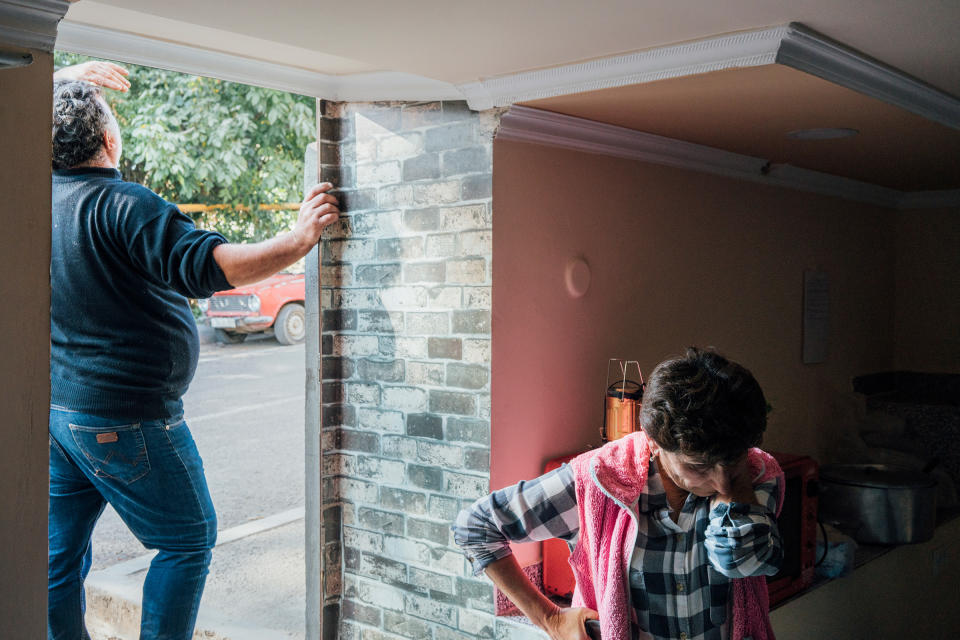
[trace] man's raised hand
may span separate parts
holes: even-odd
[[[54,74],[54,80],[66,80],[83,81],[106,88],[124,92],[130,88],[130,82],[125,78],[130,72],[125,68],[112,62],[100,61],[90,61],[83,63],[62,68]]]

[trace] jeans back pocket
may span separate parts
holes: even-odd
[[[145,476],[151,470],[145,442],[140,423],[104,426],[87,426],[70,423],[69,427],[78,448],[84,455],[98,477],[108,478],[129,484]]]

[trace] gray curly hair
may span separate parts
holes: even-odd
[[[96,156],[103,145],[103,136],[110,123],[110,119],[98,98],[101,94],[100,89],[91,84],[80,81],[61,81],[54,84],[53,101],[53,121],[52,132],[53,144],[52,161],[54,169],[67,169],[78,166]]]

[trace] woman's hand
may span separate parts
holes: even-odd
[[[514,556],[512,554],[491,562],[484,571],[497,588],[512,602],[536,625],[548,633],[551,640],[590,640],[585,630],[584,620],[599,618],[597,612],[586,608],[560,608],[543,594],[531,583],[529,578],[521,569]]]
[[[544,621],[544,627],[552,640],[591,640],[585,630],[584,622],[589,619],[599,619],[598,612],[588,608],[557,608]]]
[[[726,503],[735,502],[749,504],[758,504],[755,494],[747,455],[744,455],[736,464],[729,466],[718,465],[715,472],[718,478],[715,484],[717,492],[711,503],[711,509],[720,503]]]
[[[124,92],[130,88],[130,82],[125,78],[129,73],[127,69],[112,62],[98,61],[90,61],[83,63],[62,68],[54,74],[54,80],[63,80],[84,81],[99,86]]]

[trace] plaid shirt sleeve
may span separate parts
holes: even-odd
[[[754,487],[758,504],[720,503],[710,511],[710,521],[705,532],[705,543],[709,561],[719,572],[729,578],[740,578],[765,575],[775,575],[779,569],[783,555],[780,536],[775,517],[779,481],[775,478]]]
[[[537,478],[495,491],[459,513],[451,528],[457,545],[461,547],[472,564],[474,575],[480,575],[490,563],[511,554],[509,542],[530,542],[556,538],[574,541],[579,530],[579,524],[573,471],[567,464]]]

